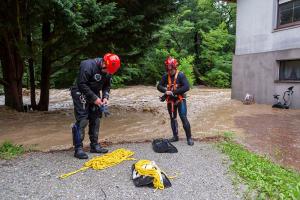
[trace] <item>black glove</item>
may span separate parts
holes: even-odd
[[[173,94],[171,95],[169,95],[164,94],[163,96],[159,97],[161,102],[163,102],[167,99],[167,95],[168,96],[173,100],[177,100],[178,98],[178,96]]]
[[[99,107],[99,111],[102,113],[104,113],[104,116],[107,117],[108,117],[109,114],[110,116],[109,108],[108,110],[108,105],[102,105],[100,106]]]
[[[166,100],[167,96],[165,93],[163,96],[159,97],[161,102],[164,102]]]

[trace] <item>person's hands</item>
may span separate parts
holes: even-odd
[[[170,96],[174,94],[173,93],[172,91],[166,91],[165,94]]]
[[[94,102],[95,105],[99,106],[103,104],[102,100],[99,98],[97,98]]]
[[[104,98],[102,101],[102,103],[103,105],[107,105],[109,103],[108,99]]]

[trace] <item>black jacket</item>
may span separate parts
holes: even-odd
[[[179,94],[184,95],[184,93],[188,91],[190,87],[189,86],[188,79],[187,81],[185,74],[181,72],[179,72],[177,78],[176,83],[177,85],[177,89],[174,91],[172,91],[174,95],[178,95]],[[164,74],[162,77],[162,79],[159,83],[157,87],[157,88],[160,92],[165,93],[167,91],[168,79],[168,74]],[[173,84],[175,76],[175,75],[174,75],[170,77]]]
[[[102,99],[105,98],[109,99],[109,94],[111,85],[111,81],[112,79],[111,75],[104,73],[102,73],[100,66],[97,65],[95,59],[89,59],[81,62],[80,67],[80,71],[78,76],[76,86],[74,87],[77,87],[81,93],[85,95],[87,100],[89,103],[93,103],[99,96],[100,99],[100,92],[102,89]]]

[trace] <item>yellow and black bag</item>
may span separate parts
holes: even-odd
[[[132,169],[132,179],[135,186],[139,187],[144,186],[148,186],[153,187],[156,189],[163,189],[169,187],[171,187],[171,183],[169,179],[166,174],[162,171],[160,169],[156,164],[154,161],[146,160],[139,160],[137,163],[133,164]]]

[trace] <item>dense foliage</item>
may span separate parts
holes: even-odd
[[[159,81],[164,71],[163,63],[167,56],[171,55],[179,60],[181,70],[185,72],[191,85],[199,83],[218,87],[230,87],[231,75],[231,62],[234,49],[235,15],[235,5],[216,0],[181,0],[147,1],[139,0],[135,1],[117,0],[113,1],[99,0],[51,0],[47,1],[37,0],[9,0],[0,2],[0,54],[1,68],[0,83],[4,88],[6,105],[22,110],[22,87],[31,88],[31,103],[36,110],[47,110],[49,102],[49,88],[69,88],[74,82],[76,78],[80,61],[84,59],[100,56],[107,52],[117,53],[122,59],[122,68],[114,77],[113,81],[114,87],[136,84],[154,84]],[[35,102],[35,87],[41,88],[40,103]]]
[[[163,62],[169,54],[179,60],[184,62],[179,69],[184,70],[189,79],[191,84],[200,83],[217,87],[230,87],[231,79],[231,71],[232,57],[234,49],[234,35],[235,5],[225,3],[221,1],[205,0],[196,0],[184,1],[178,1],[177,10],[164,19],[159,31],[155,32],[153,36],[154,43],[146,49],[145,54],[138,61],[137,70],[141,71],[140,77],[144,84],[153,84],[159,80],[164,71]],[[126,83],[126,78],[123,82]]]

